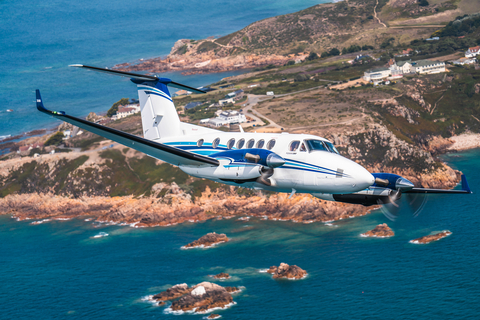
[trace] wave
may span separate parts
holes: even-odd
[[[0,140],[4,140],[4,139],[12,137],[11,136],[11,134],[7,135],[4,135],[0,136]]]
[[[184,314],[205,314],[210,313],[216,310],[224,310],[236,304],[234,301],[222,307],[217,307],[209,309],[202,311],[196,312],[196,308],[186,311],[178,310],[172,310],[170,306],[164,309],[164,313],[167,314],[181,315]]]
[[[208,246],[206,246],[202,244],[197,246],[189,247],[182,246],[181,249],[187,250],[188,249],[202,248],[204,249],[211,248],[218,245],[219,244],[226,242],[227,241],[222,241],[218,242]]]
[[[35,225],[40,224],[41,224],[45,222],[51,221],[51,219],[42,219],[44,220],[34,221],[29,224]]]
[[[100,233],[92,237],[95,238],[100,238],[109,236],[109,234],[105,232],[100,232]]]

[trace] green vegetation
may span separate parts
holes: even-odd
[[[112,117],[113,115],[117,113],[119,105],[126,105],[129,103],[129,99],[127,98],[122,98],[122,99],[114,103],[111,108],[107,111],[107,115],[108,117]]]
[[[62,132],[58,131],[53,135],[45,142],[45,146],[56,145],[54,146],[61,144],[63,141],[64,135]]]
[[[205,41],[197,48],[197,52],[201,53],[210,51],[215,49],[219,47],[219,45],[214,42],[209,41]]]

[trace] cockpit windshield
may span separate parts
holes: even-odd
[[[338,153],[337,149],[334,147],[332,143],[319,140],[305,140],[310,151],[310,152],[315,151],[326,151],[339,154]]]
[[[330,151],[335,153],[339,154],[338,150],[335,147],[331,142],[325,141],[324,142],[327,146]]]

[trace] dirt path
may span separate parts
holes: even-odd
[[[377,15],[376,9],[378,5],[378,0],[376,2],[376,4],[374,8],[374,16],[376,20],[386,28],[388,28],[387,25],[380,20]]]

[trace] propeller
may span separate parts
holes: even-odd
[[[395,182],[388,196],[378,199],[377,203],[381,205],[381,211],[390,221],[395,221],[401,211],[410,211],[413,217],[417,217],[425,206],[427,199],[424,194],[416,193],[409,193],[414,187],[413,183],[403,177],[399,177]],[[389,186],[389,181],[385,179],[376,178],[377,185]]]
[[[269,179],[274,173],[274,168],[281,167],[284,163],[285,165],[285,161],[282,157],[272,152],[266,156],[265,161],[266,166],[264,165],[260,169],[261,175],[256,181],[265,185],[270,186],[272,185],[272,181]],[[246,160],[251,162],[258,163],[261,161],[261,156],[258,154],[247,153],[244,156]]]

